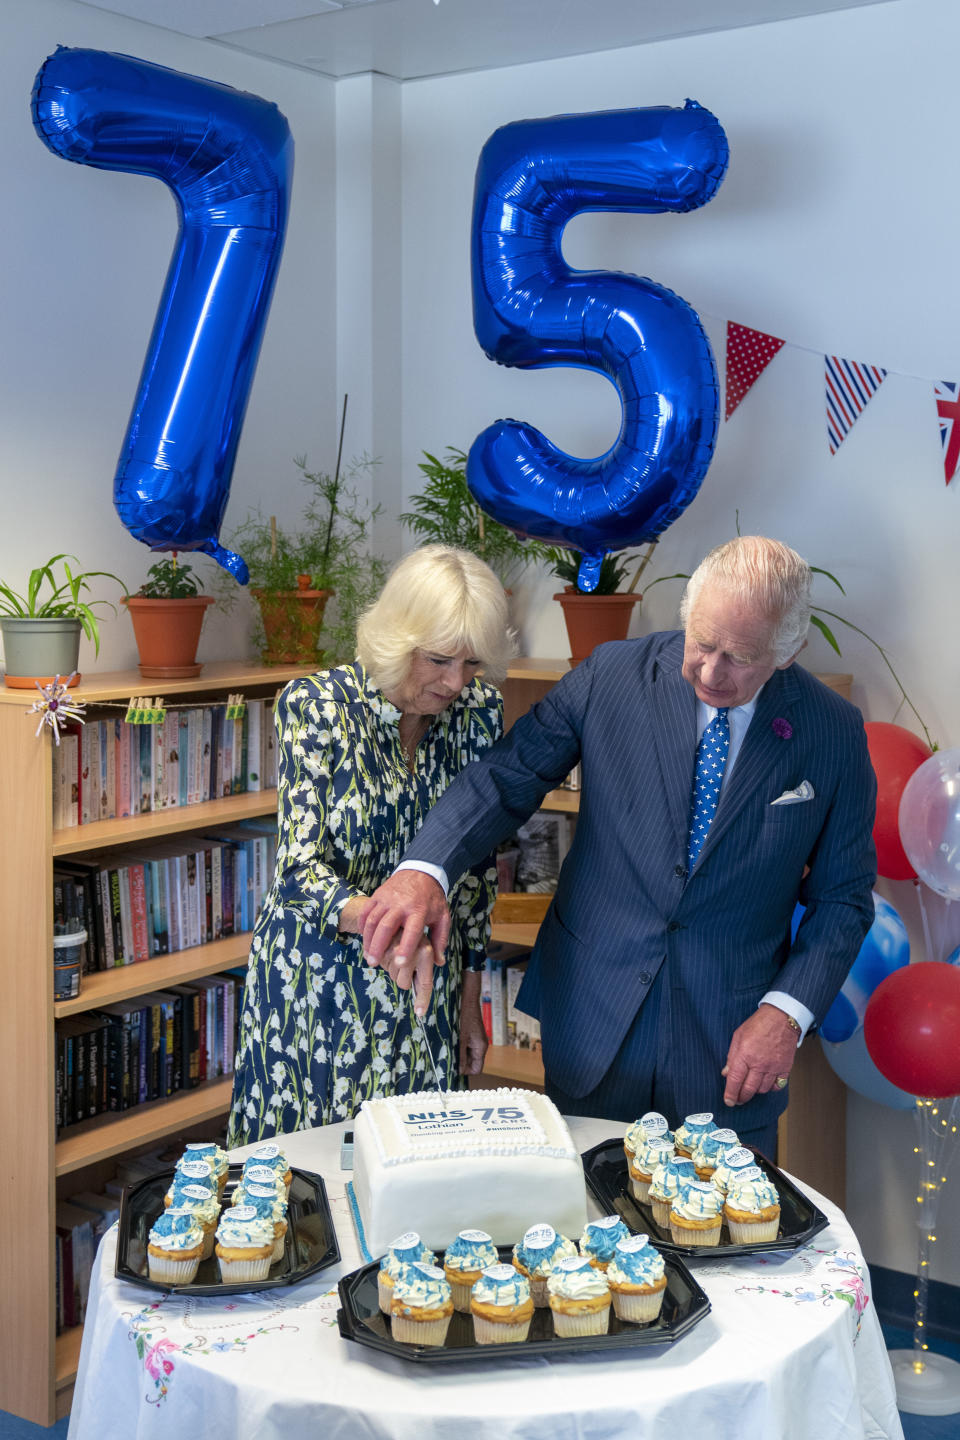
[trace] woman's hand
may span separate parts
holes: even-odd
[[[466,1075],[478,1075],[482,1073],[484,1057],[488,1046],[488,1042],[483,1023],[480,995],[480,971],[465,971],[463,977],[460,1021],[459,1072]]]

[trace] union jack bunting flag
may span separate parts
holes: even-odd
[[[949,484],[955,473],[960,455],[960,424],[956,423],[960,416],[960,398],[958,382],[941,381],[934,385],[944,463],[945,483]]]
[[[825,355],[825,386],[828,436],[831,454],[835,454],[886,376],[887,371],[875,366],[834,356]]]

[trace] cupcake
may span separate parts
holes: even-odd
[[[165,1208],[175,1204],[174,1197],[175,1190],[187,1184],[202,1187],[211,1196],[219,1201],[220,1192],[216,1177],[208,1161],[204,1160],[186,1162],[181,1158],[176,1167],[173,1180],[164,1197]]]
[[[611,1293],[605,1272],[594,1267],[587,1258],[580,1256],[559,1258],[547,1281],[549,1304],[552,1313],[555,1334],[560,1338],[605,1334],[608,1330]]]
[[[624,1138],[624,1150],[628,1162],[633,1158],[638,1144],[643,1140],[666,1138],[673,1143],[674,1137],[668,1126],[667,1118],[658,1112],[651,1111],[646,1113],[629,1127]]]
[[[277,1144],[270,1142],[260,1146],[249,1155],[244,1163],[244,1171],[255,1166],[266,1165],[282,1178],[288,1197],[293,1174],[282,1151]]]
[[[712,1112],[704,1112],[692,1114],[686,1117],[682,1125],[677,1129],[675,1139],[675,1148],[678,1156],[691,1157],[698,1138],[710,1132],[714,1127]]]
[[[649,1201],[656,1224],[666,1231],[670,1223],[670,1211],[674,1201],[681,1192],[682,1187],[696,1180],[696,1173],[693,1161],[688,1157],[677,1157],[665,1161],[656,1167],[651,1178],[649,1193]]]
[[[397,1237],[390,1245],[381,1262],[378,1278],[379,1307],[384,1314],[389,1314],[394,1283],[401,1269],[405,1265],[421,1262],[432,1266],[436,1259],[434,1253],[422,1243],[418,1234],[409,1230]]]
[[[613,1256],[617,1242],[631,1234],[619,1215],[609,1215],[597,1221],[588,1222],[580,1241],[580,1254],[591,1261],[595,1268],[606,1270]]]
[[[642,1140],[638,1146],[633,1160],[629,1165],[630,1190],[636,1200],[647,1204],[653,1174],[658,1165],[674,1157],[675,1152],[672,1142],[665,1137],[648,1140]]]
[[[147,1251],[149,1279],[172,1285],[190,1284],[196,1277],[204,1242],[203,1231],[195,1216],[189,1212],[171,1207],[163,1211],[149,1231]]]
[[[243,1165],[238,1188],[251,1184],[273,1188],[280,1197],[287,1200],[288,1190],[283,1173],[278,1169],[262,1163],[249,1160]]]
[[[757,1165],[738,1171],[730,1181],[723,1210],[732,1243],[737,1244],[770,1242],[777,1238],[781,1210],[778,1191]]]
[[[670,1213],[670,1228],[674,1244],[704,1246],[718,1246],[722,1225],[723,1196],[711,1183],[695,1180],[682,1188],[674,1201]]]
[[[718,1188],[722,1194],[726,1195],[731,1179],[746,1167],[751,1167],[755,1165],[755,1157],[753,1151],[746,1147],[736,1147],[725,1152],[713,1173],[711,1179],[714,1186]]]
[[[227,1181],[229,1162],[226,1152],[213,1142],[191,1142],[186,1145],[182,1161],[187,1164],[200,1160],[206,1160],[210,1165],[216,1180],[221,1198]]]
[[[497,1263],[485,1269],[474,1284],[469,1297],[469,1310],[473,1317],[475,1341],[479,1345],[519,1342],[527,1339],[535,1307],[530,1292],[529,1281],[512,1265]]]
[[[618,1319],[632,1323],[651,1323],[659,1316],[667,1284],[663,1257],[650,1243],[646,1234],[628,1236],[617,1242],[614,1255],[607,1269],[607,1278],[611,1292],[614,1311]]]
[[[171,1208],[188,1211],[194,1215],[203,1233],[203,1248],[200,1260],[208,1259],[213,1253],[216,1229],[220,1212],[220,1205],[216,1185],[209,1172],[205,1182],[192,1182],[177,1177],[168,1193]]]
[[[268,1277],[274,1250],[274,1229],[272,1221],[268,1217],[259,1215],[253,1205],[228,1207],[224,1210],[216,1232],[215,1252],[219,1261],[221,1277],[224,1283],[239,1284],[262,1280]]]
[[[576,1247],[573,1242],[559,1234],[549,1224],[538,1224],[528,1229],[520,1243],[514,1246],[512,1257],[515,1268],[530,1281],[531,1294],[535,1306],[544,1307],[548,1305],[547,1280],[555,1264],[564,1257],[577,1257]]]
[[[274,1246],[271,1264],[275,1263],[283,1257],[286,1236],[288,1228],[287,1212],[288,1208],[286,1198],[273,1184],[262,1186],[251,1184],[243,1185],[241,1181],[234,1193],[234,1205],[251,1205],[261,1217],[268,1218],[273,1226]]]
[[[499,1265],[499,1256],[489,1234],[481,1230],[462,1230],[447,1249],[443,1259],[444,1274],[450,1286],[455,1310],[470,1314],[471,1287],[485,1269]]]
[[[390,1306],[392,1338],[399,1342],[419,1345],[442,1346],[446,1337],[454,1307],[449,1285],[439,1267],[422,1263],[403,1266],[394,1283]]]
[[[720,1160],[726,1152],[739,1147],[739,1140],[734,1130],[724,1128],[713,1130],[697,1139],[692,1155],[698,1178],[702,1180],[710,1180]]]

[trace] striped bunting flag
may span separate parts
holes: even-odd
[[[886,376],[887,371],[878,367],[833,356],[825,355],[825,387],[828,437],[831,454],[835,454]]]
[[[934,385],[944,463],[945,483],[949,484],[956,472],[960,450],[960,424],[956,423],[960,417],[960,396],[957,382],[941,381]]]

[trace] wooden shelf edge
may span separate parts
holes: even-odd
[[[512,1046],[489,1046],[486,1052],[481,1080],[495,1077],[542,1088],[544,1081],[544,1074],[541,1051],[522,1049]]]
[[[274,815],[277,804],[277,790],[271,789],[228,796],[202,803],[87,824],[53,831],[51,852],[54,858],[125,844],[146,844],[155,839],[185,831],[196,831],[228,824],[238,820]]]
[[[68,1000],[54,1002],[54,1017],[59,1020],[73,1014],[82,1013],[110,1004],[211,974],[226,968],[232,968],[247,961],[252,932],[243,932],[237,935],[133,964],[90,973],[82,977],[80,995]]]
[[[233,1089],[233,1076],[228,1075],[189,1091],[134,1107],[118,1115],[101,1116],[71,1128],[71,1133],[55,1144],[55,1174],[58,1178],[95,1162],[106,1159],[175,1133],[180,1129],[225,1115],[229,1108]]]
[[[83,1326],[79,1325],[64,1331],[55,1339],[55,1363],[54,1370],[56,1391],[60,1391],[66,1387],[72,1387],[76,1380],[83,1330]]]
[[[491,927],[491,940],[500,943],[517,945],[532,948],[536,942],[540,924],[504,923],[497,923]]]

